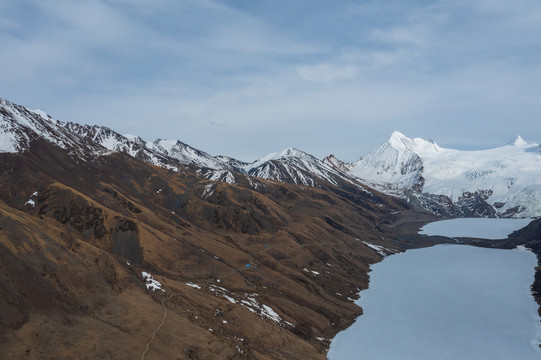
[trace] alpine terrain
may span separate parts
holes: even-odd
[[[343,163],[332,155],[323,160],[329,165],[383,192],[405,199],[414,206],[420,207],[439,215],[454,217],[541,217],[541,147],[536,142],[527,142],[519,136],[512,142],[499,148],[475,151],[462,151],[440,147],[433,140],[411,139],[396,130],[386,142],[369,154],[352,163]]]
[[[144,141],[141,137],[120,134],[106,127],[57,121],[41,110],[32,110],[0,98],[0,359],[325,359],[331,339],[363,312],[354,302],[360,290],[368,288],[370,265],[395,252],[454,240],[416,235],[420,225],[443,216],[489,216],[532,217],[541,215],[540,147],[519,138],[513,143],[497,149],[465,152],[441,148],[431,141],[408,138],[396,131],[384,145],[351,165],[330,156],[323,161],[292,147],[248,163],[225,156],[213,156],[177,140]],[[505,241],[483,245],[510,247],[525,244],[539,253],[541,240],[539,221]],[[541,293],[538,271],[534,290]]]
[[[123,136],[108,128],[57,121],[44,113],[0,99],[0,357],[7,359],[162,359],[166,358],[209,359],[324,359],[331,338],[352,323],[362,310],[353,303],[359,290],[367,287],[369,265],[392,253],[417,245],[393,238],[399,231],[391,222],[399,214],[414,216],[405,202],[374,190],[301,151],[290,149],[249,164],[223,156],[214,157],[178,141],[157,140],[149,143],[135,136]]]

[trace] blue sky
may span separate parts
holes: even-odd
[[[292,146],[321,158],[331,153],[347,161],[354,161],[384,141],[396,129],[411,137],[433,138],[440,146],[464,149],[478,149],[503,145],[519,134],[528,140],[541,142],[541,3],[537,0],[374,1],[152,0],[20,0],[0,2],[0,97],[33,108],[41,108],[60,120],[108,126],[119,132],[140,135],[147,141],[159,138],[178,139],[209,153],[227,155],[251,162],[264,154]]]

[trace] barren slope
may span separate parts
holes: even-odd
[[[176,173],[141,162],[123,154],[112,154],[85,161],[75,161],[58,148],[44,141],[32,141],[30,150],[22,154],[0,154],[0,189],[0,293],[0,352],[3,358],[54,359],[147,358],[238,359],[324,359],[329,341],[337,331],[346,327],[362,311],[352,303],[359,289],[367,287],[369,265],[382,257],[369,243],[393,248],[387,237],[393,232],[385,227],[385,214],[404,209],[404,205],[376,192],[350,192],[330,186],[323,189],[264,181],[257,192],[247,187],[206,180],[187,170]],[[166,291],[147,289],[142,272],[150,273]]]

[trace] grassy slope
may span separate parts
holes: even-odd
[[[348,326],[362,311],[350,301],[368,282],[369,264],[380,260],[381,256],[355,238],[389,247],[395,232],[384,214],[404,209],[404,205],[379,194],[344,192],[330,186],[320,189],[268,182],[257,192],[247,187],[217,183],[209,197],[202,197],[205,186],[211,184],[189,171],[174,173],[142,163],[118,154],[86,162],[74,162],[48,144],[36,143],[31,152],[22,156],[2,155],[0,182],[0,293],[0,353],[2,357],[38,359],[97,358],[131,359],[141,357],[149,340],[166,315],[165,320],[145,355],[146,359],[177,358],[209,359],[240,358],[270,359],[283,357],[291,359],[324,359],[329,340],[340,330]],[[279,324],[238,304],[251,298],[274,309],[283,321]],[[141,275],[142,270],[151,273],[163,284],[166,293],[147,291]],[[38,191],[35,207],[24,205],[33,191]],[[188,282],[199,285],[201,290],[188,286]],[[224,295],[237,301],[232,303]]]

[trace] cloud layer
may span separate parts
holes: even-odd
[[[120,132],[140,134],[146,139],[177,138],[203,150],[249,160],[292,145],[322,158],[330,152],[350,162],[371,150],[396,129],[412,137],[433,137],[442,147],[481,148],[502,145],[519,133],[530,140],[541,140],[540,116],[541,110],[541,2],[526,0],[406,2],[347,1],[330,3],[320,0],[257,2],[245,0],[226,1],[194,0],[90,0],[83,2],[60,0],[0,2],[0,90],[0,96],[27,106],[44,109],[59,119],[108,126]]]

